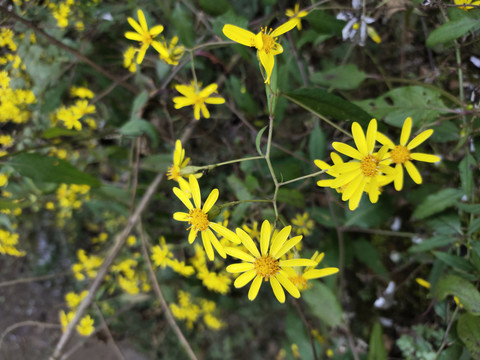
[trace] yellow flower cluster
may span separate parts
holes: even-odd
[[[168,266],[174,271],[179,274],[183,276],[188,277],[194,274],[195,270],[193,267],[185,264],[185,261],[180,261],[174,257],[173,253],[171,253],[166,244],[165,238],[162,236],[160,239],[160,245],[155,245],[152,249],[152,253],[151,258],[153,262],[153,266],[156,268],[160,267],[164,269]]]
[[[72,17],[72,9],[75,2],[74,0],[67,0],[57,3],[49,2],[48,5],[53,17],[57,20],[57,25],[61,28],[65,28],[69,25],[69,21]],[[75,28],[79,31],[84,31],[84,26],[83,21],[79,20],[75,22]]]
[[[216,308],[216,304],[212,301],[204,299],[192,299],[191,295],[187,292],[180,290],[178,293],[178,304],[174,303],[169,306],[175,318],[186,322],[189,329],[193,329],[194,324],[202,317],[204,323],[209,329],[217,331],[225,327],[225,324],[219,318],[214,315]]]
[[[137,41],[140,47],[139,48],[129,47],[124,54],[124,67],[129,69],[132,72],[136,71],[134,60],[136,56],[136,64],[141,64],[149,47],[152,46],[159,54],[159,59],[171,65],[177,65],[184,53],[184,49],[182,46],[178,46],[178,36],[174,36],[169,44],[162,35],[158,40],[154,39],[163,32],[164,27],[161,25],[157,25],[150,29],[148,27],[145,16],[142,10],[137,9],[138,22],[134,19],[128,16],[127,20],[135,32],[129,31],[125,33],[125,37],[130,40]]]
[[[87,256],[85,249],[78,249],[77,254],[78,262],[72,265],[72,270],[76,279],[80,281],[89,278],[93,278],[96,276],[98,269],[101,265],[103,261],[101,257],[94,255]]]
[[[5,65],[9,64],[13,69],[25,68],[22,63],[21,59],[16,52],[17,50],[17,45],[14,39],[14,32],[10,29],[4,27],[0,29],[0,48],[3,48],[5,52],[5,55],[0,57],[0,65]]]
[[[377,131],[377,120],[371,119],[366,134],[357,122],[352,123],[352,134],[357,149],[345,143],[335,142],[332,145],[335,150],[353,159],[345,163],[337,153],[331,153],[331,157],[334,164],[332,166],[320,160],[315,160],[315,164],[335,178],[316,182],[318,186],[327,186],[333,188],[342,193],[342,201],[349,201],[349,207],[351,211],[358,207],[363,193],[367,193],[372,204],[377,202],[383,186],[393,182],[397,191],[402,190],[404,179],[404,166],[414,183],[422,184],[422,177],[412,161],[414,160],[432,163],[440,161],[438,156],[411,151],[430,137],[433,133],[433,129],[425,130],[409,141],[412,127],[412,120],[409,116],[403,124],[399,144],[394,144],[388,137]],[[384,145],[377,152],[375,148],[376,140]]]
[[[74,211],[79,209],[82,205],[83,201],[89,200],[89,196],[90,186],[86,185],[82,185],[72,184],[69,185],[65,184],[61,184],[57,190],[56,195],[59,205],[58,217],[59,221],[59,226],[64,226],[65,222],[65,219],[70,219]]]
[[[145,272],[138,269],[138,261],[134,259],[127,258],[112,266],[111,270],[116,276],[119,287],[127,293],[130,294],[137,294],[141,291],[146,292],[150,291],[150,286],[147,282],[147,276]]]
[[[0,229],[0,254],[4,254],[12,256],[19,257],[25,256],[25,251],[21,251],[17,249],[19,234],[8,232],[10,231]]]
[[[75,292],[70,292],[65,295],[65,300],[67,304],[70,309],[67,313],[62,309],[59,314],[59,315],[63,333],[75,316],[76,310],[81,301],[88,295],[88,291],[86,290],[77,295]],[[94,326],[94,321],[91,316],[87,314],[81,318],[79,323],[76,327],[77,332],[82,336],[86,337],[92,334],[95,329]]]
[[[7,71],[0,71],[0,124],[2,123],[13,122],[18,124],[27,122],[30,117],[30,113],[28,109],[28,106],[36,102],[35,94],[31,90],[17,89],[12,89],[10,86],[10,77]]]
[[[53,124],[56,125],[58,121],[62,121],[64,126],[68,129],[74,129],[78,131],[82,130],[82,123],[79,121],[83,119],[90,129],[96,129],[97,127],[96,121],[89,114],[96,114],[96,108],[94,104],[89,104],[88,100],[80,99],[82,100],[77,100],[74,104],[68,107],[63,106],[57,110],[55,114],[52,118]],[[84,92],[82,95],[85,96]]]
[[[298,235],[302,235],[307,236],[311,235],[312,232],[315,226],[315,224],[313,220],[309,218],[309,214],[306,212],[302,213],[304,214],[296,214],[296,218],[290,220],[293,226],[293,232]]]
[[[207,257],[205,252],[201,246],[195,243],[195,256],[191,260],[192,265],[193,265],[197,272],[197,278],[201,280],[204,287],[212,291],[217,292],[224,295],[229,292],[232,281],[232,276],[227,272],[223,270],[217,271],[212,271],[208,269],[207,262]],[[217,264],[217,269],[224,264]],[[219,241],[222,243],[222,240]]]

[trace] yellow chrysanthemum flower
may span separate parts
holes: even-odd
[[[294,7],[294,9],[287,9],[285,15],[287,16],[292,20],[296,22],[296,26],[298,30],[301,30],[302,28],[301,22],[301,18],[307,16],[309,12],[305,11],[300,11],[299,4],[300,3],[296,3]]]
[[[333,142],[332,146],[339,152],[354,159],[348,162],[332,166],[331,172],[339,174],[331,183],[331,187],[336,189],[344,186],[342,194],[342,200],[345,201],[349,200],[349,206],[350,210],[355,210],[358,206],[364,191],[368,193],[371,203],[377,203],[380,192],[379,188],[385,184],[385,174],[393,178],[396,172],[395,169],[388,166],[390,159],[384,159],[389,147],[383,146],[378,153],[374,153],[377,130],[377,123],[375,119],[372,119],[369,124],[366,135],[366,137],[360,125],[356,121],[352,125],[352,133],[357,149],[344,143],[338,142]],[[387,177],[388,181],[392,181]]]
[[[412,162],[411,160],[414,160],[433,163],[440,161],[439,156],[422,153],[412,153],[411,150],[417,147],[429,138],[433,133],[432,129],[425,130],[408,142],[411,133],[412,123],[412,117],[407,117],[402,127],[400,139],[400,144],[396,145],[387,137],[383,134],[378,132],[376,136],[377,141],[386,146],[390,149],[389,156],[391,160],[395,164],[396,174],[394,180],[394,185],[396,190],[399,191],[402,189],[404,180],[403,165],[413,181],[417,184],[422,184],[422,178],[418,170]]]
[[[294,226],[294,232],[298,235],[302,235],[307,236],[311,234],[315,226],[315,222],[311,219],[310,220],[309,215],[306,211],[302,214],[296,214],[295,218],[291,220],[291,222]]]
[[[79,323],[76,327],[77,332],[82,336],[86,337],[91,335],[95,329],[93,325],[94,325],[94,320],[89,316],[91,315],[87,315],[83,317],[82,318]]]
[[[189,175],[189,183],[194,203],[194,206],[189,199],[189,194],[174,186],[173,190],[174,194],[179,198],[189,211],[188,213],[180,212],[174,213],[173,218],[178,221],[188,222],[191,226],[188,229],[190,230],[188,238],[189,243],[192,244],[196,238],[199,231],[201,233],[202,241],[209,260],[213,261],[214,257],[214,253],[212,245],[219,254],[226,259],[226,254],[225,250],[211,230],[212,229],[217,233],[238,244],[240,241],[232,231],[219,224],[210,221],[208,217],[208,213],[215,204],[219,195],[218,189],[212,189],[202,208],[201,205],[201,197],[199,185],[194,175]]]
[[[167,176],[168,180],[172,180],[176,181],[179,185],[181,190],[188,194],[192,194],[190,188],[188,181],[184,179],[184,177],[188,178],[189,175],[182,175],[181,170],[189,164],[190,158],[185,156],[185,149],[183,148],[180,140],[176,140],[175,144],[175,148],[173,158],[173,165],[168,168],[167,172]],[[203,174],[193,174],[198,180]]]
[[[209,96],[217,92],[218,84],[213,83],[202,89],[200,89],[201,84],[187,85],[176,85],[175,87],[177,91],[183,95],[183,97],[174,97],[173,100],[176,110],[186,106],[194,106],[194,116],[196,120],[200,120],[200,111],[204,117],[208,119],[210,114],[205,104],[223,104],[226,100],[219,96]]]
[[[243,262],[235,264],[229,265],[226,270],[231,273],[243,273],[235,279],[234,286],[238,288],[242,287],[252,280],[248,295],[249,300],[253,301],[257,295],[263,280],[269,282],[278,301],[281,303],[285,303],[285,298],[284,287],[294,298],[300,298],[300,293],[297,288],[289,279],[285,269],[294,266],[316,266],[315,261],[308,259],[300,259],[278,260],[302,240],[302,236],[296,236],[287,241],[291,231],[291,226],[287,226],[272,237],[272,228],[267,219],[262,224],[260,238],[260,252],[251,237],[244,231],[237,227],[236,234],[247,249],[249,253],[228,246],[225,250],[229,256],[243,260]]]
[[[324,257],[324,253],[319,254],[317,250],[311,258],[315,263],[317,265],[306,267],[303,271],[291,268],[285,269],[288,275],[289,280],[301,291],[306,290],[307,288],[307,281],[324,277],[338,273],[339,269],[335,267],[329,267],[321,269],[315,269],[321,262]]]
[[[143,11],[139,9],[137,12],[139,23],[132,18],[128,16],[127,20],[129,23],[136,32],[126,32],[125,37],[130,40],[138,41],[141,45],[141,46],[137,55],[137,64],[141,64],[145,56],[145,54],[150,45],[152,46],[160,53],[164,52],[164,48],[160,42],[154,40],[154,38],[163,32],[164,27],[161,25],[157,25],[149,30]]]
[[[163,51],[159,53],[159,58],[163,61],[170,65],[178,65],[179,61],[182,57],[185,51],[183,46],[177,46],[178,41],[178,37],[174,36],[171,40],[169,45],[164,38],[162,41]]]
[[[277,41],[277,37],[293,29],[297,24],[297,19],[291,19],[274,30],[265,28],[262,28],[260,32],[256,34],[242,28],[227,23],[223,28],[223,32],[226,37],[240,44],[251,47],[255,47],[257,50],[257,55],[266,73],[265,83],[270,83],[270,78],[274,67],[275,61],[274,56],[283,53],[283,48]]]
[[[468,6],[466,5],[471,5],[480,6],[480,0],[474,0],[476,1],[470,0],[454,0],[455,4],[460,6],[459,8],[465,11],[468,11],[474,8],[474,6]]]

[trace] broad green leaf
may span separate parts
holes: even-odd
[[[445,23],[430,33],[430,34],[426,41],[426,45],[429,47],[432,47],[436,45],[449,42],[454,40],[464,35],[470,31],[475,31],[480,29],[480,23],[478,20],[467,17],[453,21],[450,21]]]
[[[460,316],[457,325],[457,332],[459,337],[465,345],[469,351],[473,359],[480,359],[480,318],[470,313],[465,313]]]
[[[472,235],[478,233],[480,230],[480,218],[477,218],[470,222],[468,230],[468,235]]]
[[[130,136],[137,137],[146,134],[152,142],[153,147],[158,147],[158,135],[156,130],[154,126],[149,122],[143,119],[135,119],[129,121],[122,126],[119,130],[120,133],[126,136]]]
[[[430,141],[438,143],[442,143],[459,140],[459,134],[460,130],[454,122],[450,121],[442,121],[439,125],[435,124],[433,128],[434,132],[428,141]]]
[[[476,316],[480,316],[480,294],[476,287],[463,278],[455,275],[446,275],[439,280],[435,288],[434,294],[436,298],[441,301],[448,295],[457,296],[464,309]]]
[[[364,264],[370,268],[376,273],[380,275],[385,275],[389,272],[385,267],[381,261],[381,256],[376,247],[375,247],[369,242],[363,239],[359,239],[353,242],[353,246],[355,251],[355,256],[360,262]]]
[[[188,13],[178,1],[175,6],[174,10],[170,19],[173,25],[180,40],[180,43],[188,47],[194,47],[194,31],[193,26],[194,22],[189,12]]]
[[[231,6],[227,0],[200,0],[199,3],[203,10],[210,15],[215,16],[221,15],[222,14],[226,12],[230,9],[231,9]]]
[[[451,206],[455,205],[458,199],[463,195],[463,191],[458,189],[448,188],[439,191],[426,197],[421,204],[417,207],[412,215],[413,218],[419,219],[423,219],[434,214],[438,213]]]
[[[327,286],[320,282],[315,282],[312,288],[302,294],[302,297],[309,306],[312,314],[316,316],[329,326],[339,326],[342,322],[342,318],[343,312],[339,302],[333,292]]]
[[[334,16],[327,12],[322,10],[318,10],[311,12],[304,18],[311,26],[317,33],[341,36],[342,34],[342,30],[346,23],[341,20],[337,20]]]
[[[145,104],[147,103],[148,99],[148,95],[147,91],[143,90],[140,94],[136,96],[133,102],[130,119],[130,121],[136,120],[141,118],[141,111]]]
[[[55,183],[78,184],[83,184],[95,187],[100,185],[100,181],[96,178],[79,170],[68,162],[57,158],[31,153],[22,153],[15,156],[7,163],[11,166],[23,176],[29,177],[35,182],[48,182]]]
[[[304,208],[305,206],[305,201],[304,197],[300,191],[293,189],[286,189],[288,188],[281,187],[278,192],[277,201],[295,206],[299,208]]]
[[[140,167],[143,169],[159,172],[157,171],[166,171],[173,163],[173,159],[171,154],[158,154],[154,155],[148,156],[141,160]]]
[[[443,235],[439,235],[423,240],[421,243],[413,245],[408,249],[408,251],[413,253],[418,252],[422,252],[431,250],[436,248],[445,246],[451,244],[454,240],[455,242],[455,237],[453,236]]]
[[[314,128],[311,133],[309,139],[309,147],[310,159],[313,164],[314,159],[319,159],[323,160],[325,156],[326,146],[326,138],[325,134],[319,124],[318,119],[315,122]]]
[[[302,360],[314,360],[311,345],[308,334],[306,332],[306,328],[298,314],[293,307],[288,307],[286,316],[285,331],[289,341],[289,344],[297,344],[299,353]],[[290,345],[286,348],[290,351]]]
[[[421,124],[429,124],[436,121],[438,115],[448,110],[446,106],[441,99],[441,92],[420,86],[407,86],[394,89],[375,99],[362,100],[355,103],[366,111],[373,115],[377,120],[383,119],[389,124],[394,126],[401,127],[407,117],[411,116],[415,127]]]
[[[385,346],[383,342],[382,333],[382,328],[379,323],[375,323],[372,330],[370,337],[369,346],[369,350],[367,360],[387,360],[387,352]]]
[[[474,180],[473,179],[473,171],[476,166],[476,162],[472,155],[467,152],[465,156],[462,160],[459,165],[459,170],[462,187],[465,194],[469,198],[471,197]]]
[[[330,86],[336,89],[344,90],[348,90],[355,89],[363,82],[366,77],[366,73],[358,69],[356,65],[352,64],[346,64],[348,65],[341,66],[321,72],[314,73],[311,77],[311,82],[326,86]]]
[[[54,127],[48,129],[43,132],[41,136],[46,139],[50,139],[59,137],[64,136],[77,136],[82,135],[82,132],[81,132],[74,130],[63,128]]]
[[[267,125],[261,129],[258,133],[256,137],[256,141],[255,141],[257,152],[262,156],[264,155],[261,150],[261,142],[262,136],[264,132],[268,127],[268,125]]]
[[[443,252],[435,251],[434,254],[437,258],[446,264],[454,268],[468,272],[466,273],[473,271],[473,267],[468,261],[463,258],[456,255],[451,254]]]
[[[341,121],[359,122],[365,129],[372,118],[369,114],[356,105],[338,96],[316,88],[303,88],[293,91],[293,92],[281,93],[281,95],[314,114],[320,117],[332,118],[338,123]]]
[[[468,213],[476,214],[480,214],[480,204],[466,204],[458,202],[456,205],[459,209]]]

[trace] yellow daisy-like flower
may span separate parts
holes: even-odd
[[[297,19],[291,19],[274,30],[265,28],[262,28],[260,32],[256,34],[242,28],[229,24],[224,25],[223,32],[226,37],[240,44],[250,47],[255,47],[257,50],[257,55],[266,73],[265,83],[270,83],[270,78],[274,67],[275,61],[274,56],[283,53],[283,48],[277,41],[278,36],[282,35],[297,26]]]
[[[294,232],[298,235],[300,235],[309,236],[312,232],[315,226],[314,220],[310,219],[308,212],[304,212],[303,214],[296,214],[296,217],[293,219],[291,219],[291,223],[295,226],[294,228]]]
[[[177,46],[178,42],[178,37],[174,36],[168,45],[165,39],[162,40],[163,52],[160,51],[159,58],[165,62],[170,65],[178,65],[179,61],[183,55],[185,50],[183,46]]]
[[[469,5],[473,5],[480,6],[480,0],[474,0],[476,1],[468,0],[454,0],[455,4],[457,5],[461,5],[459,8],[465,11],[468,11],[474,8],[474,6],[466,6]]]
[[[179,198],[189,211],[188,213],[180,212],[174,213],[173,218],[178,221],[188,222],[190,224],[188,240],[191,245],[200,231],[205,251],[210,261],[214,260],[214,254],[213,247],[219,253],[221,257],[226,258],[226,252],[211,229],[212,229],[218,234],[234,242],[239,243],[240,241],[232,231],[219,224],[210,221],[208,217],[208,213],[212,208],[217,200],[219,195],[218,189],[212,189],[202,208],[201,205],[201,197],[199,185],[194,175],[189,175],[189,183],[194,203],[194,206],[189,199],[189,194],[179,188],[175,187],[173,189],[174,194]]]
[[[287,239],[291,231],[291,226],[287,226],[272,237],[272,227],[266,219],[262,224],[260,238],[260,252],[251,237],[244,231],[238,227],[236,230],[237,235],[249,253],[243,251],[235,248],[229,247],[225,249],[228,255],[244,261],[236,264],[229,265],[226,270],[231,273],[243,273],[235,279],[234,286],[238,288],[242,287],[252,280],[253,280],[248,293],[249,300],[253,301],[257,296],[263,280],[269,282],[278,301],[281,303],[285,303],[285,298],[284,287],[294,298],[300,298],[300,293],[296,286],[288,279],[288,275],[285,270],[294,266],[316,266],[315,261],[308,259],[300,259],[278,260],[302,240],[302,236],[296,236],[289,240]]]
[[[126,32],[125,37],[130,40],[138,41],[141,45],[141,46],[137,55],[137,64],[141,64],[144,58],[145,54],[147,50],[151,45],[160,53],[164,52],[162,44],[154,39],[158,35],[163,32],[164,27],[161,25],[157,25],[149,30],[147,24],[143,11],[139,9],[137,12],[139,22],[130,17],[127,18],[127,20],[132,27],[136,32]]]
[[[376,139],[381,143],[391,149],[389,155],[391,161],[395,164],[396,174],[394,178],[394,185],[396,190],[399,191],[402,189],[404,180],[403,165],[413,181],[417,184],[422,184],[422,178],[418,170],[412,162],[411,160],[414,160],[433,163],[440,161],[439,156],[422,153],[412,153],[411,150],[417,147],[429,138],[433,133],[432,129],[425,130],[408,142],[411,133],[412,123],[412,117],[407,117],[402,127],[400,139],[400,144],[396,145],[387,137],[384,134],[377,132]]]
[[[176,140],[174,153],[173,158],[173,166],[168,167],[167,174],[167,179],[176,181],[179,185],[181,190],[187,194],[191,194],[190,187],[188,181],[183,178],[189,175],[181,175],[181,169],[187,166],[191,158],[185,156],[185,149],[183,148],[180,140]],[[198,180],[203,174],[193,174]]]
[[[352,125],[352,133],[357,149],[344,143],[338,142],[333,142],[332,146],[339,152],[354,159],[348,162],[332,166],[332,172],[340,174],[331,183],[331,188],[337,188],[345,186],[342,192],[342,200],[345,201],[349,200],[349,209],[353,210],[357,208],[361,199],[363,192],[367,192],[372,203],[377,203],[380,192],[379,187],[385,185],[385,179],[395,175],[395,169],[388,166],[390,160],[385,158],[388,148],[387,146],[383,146],[378,153],[374,153],[377,130],[377,123],[375,119],[372,119],[369,124],[366,135],[366,137],[360,125],[356,121]],[[384,174],[388,175],[386,178]]]
[[[222,104],[226,101],[224,98],[217,96],[212,97],[211,95],[217,92],[218,84],[212,83],[202,90],[198,87],[202,85],[176,85],[176,90],[184,96],[182,97],[174,97],[173,100],[175,104],[175,108],[178,109],[187,106],[194,106],[194,116],[196,120],[200,120],[200,111],[205,118],[209,119],[210,114],[205,104]]]
[[[316,268],[324,258],[324,253],[319,253],[317,250],[311,258],[315,263],[315,265],[304,268],[303,271],[291,268],[287,268],[286,271],[288,275],[289,280],[301,291],[307,290],[308,286],[307,281],[324,277],[338,273],[339,269],[335,267],[329,267],[321,269],[316,269]]]
[[[95,329],[94,324],[94,320],[89,316],[91,315],[85,315],[80,321],[78,325],[76,327],[77,332],[82,336],[86,337],[91,335]]]
[[[302,28],[301,22],[301,18],[307,16],[309,12],[305,11],[300,11],[299,4],[300,3],[296,3],[294,7],[294,9],[287,9],[285,15],[287,16],[292,20],[296,22],[296,26],[298,30],[301,30]]]

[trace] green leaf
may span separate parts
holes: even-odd
[[[385,267],[381,261],[381,256],[376,247],[375,247],[369,242],[363,239],[359,239],[352,243],[355,251],[355,256],[360,262],[364,264],[370,268],[376,273],[380,275],[384,275],[388,273],[388,271]]]
[[[54,127],[52,128],[46,129],[42,134],[41,136],[45,139],[50,139],[59,137],[64,136],[77,136],[82,135],[82,132],[81,132],[74,130],[63,128]]]
[[[353,64],[347,64],[347,65],[336,67],[322,72],[318,72],[314,73],[311,77],[311,82],[326,86],[330,86],[336,89],[344,90],[348,90],[355,89],[363,82],[366,77],[366,73],[362,71],[358,70],[357,66]]]
[[[434,254],[439,260],[452,267],[467,272],[471,272],[474,270],[472,265],[466,260],[465,259],[455,255],[447,253],[435,251]]]
[[[447,208],[456,204],[458,199],[463,195],[463,191],[458,189],[448,188],[439,191],[426,197],[423,201],[415,210],[412,217],[418,219],[423,219],[427,217],[440,212]]]
[[[480,231],[480,218],[477,218],[470,222],[468,230],[468,235],[472,235]]]
[[[466,204],[458,202],[457,201],[456,205],[458,208],[459,209],[466,212],[474,214],[480,214],[480,204]]]
[[[295,206],[299,208],[304,208],[305,206],[305,201],[304,197],[300,191],[293,189],[289,189],[282,187],[281,187],[278,192],[277,201]]]
[[[321,10],[317,10],[309,13],[304,19],[315,29],[317,33],[341,36],[342,34],[342,30],[346,23],[344,21],[338,20],[332,15],[325,11]]]
[[[26,201],[8,200],[4,199],[0,199],[0,209],[8,209],[10,210],[18,208],[23,208],[31,205],[31,202]]]
[[[261,139],[264,132],[268,127],[268,125],[267,125],[261,129],[258,133],[256,137],[256,141],[255,141],[257,152],[262,156],[264,155],[261,150]]]
[[[319,125],[318,119],[315,122],[314,128],[310,135],[309,140],[309,147],[310,159],[312,163],[316,159],[324,159],[325,155],[326,147],[326,138],[325,134]]]
[[[480,359],[480,318],[469,313],[463,313],[460,317],[457,324],[457,332],[459,337],[465,345],[469,351],[473,359]]]
[[[221,15],[222,14],[228,11],[231,7],[228,1],[226,0],[200,0],[199,3],[203,10],[210,15],[215,16]]]
[[[426,45],[429,47],[432,47],[436,45],[449,42],[454,40],[464,35],[470,31],[474,31],[480,29],[480,23],[478,20],[466,17],[452,21],[447,22],[442,25],[430,33],[430,34],[426,41]]]
[[[434,122],[439,114],[448,111],[446,106],[441,99],[441,93],[436,90],[420,86],[408,86],[394,89],[375,99],[371,99],[354,102],[359,106],[373,115],[378,120],[383,119],[389,124],[394,126],[401,127],[407,117],[411,116],[415,126],[419,126],[420,122],[428,124]]]
[[[255,198],[250,192],[244,182],[242,182],[236,175],[232,174],[227,178],[227,183],[231,188],[238,200],[251,200]],[[233,223],[238,223],[240,219],[244,217],[244,215],[250,204],[246,203],[242,203],[235,206],[232,212],[232,219]]]
[[[369,346],[369,351],[368,355],[367,360],[387,360],[387,352],[385,346],[383,342],[382,333],[382,328],[379,323],[375,323],[372,330],[370,337]]]
[[[8,163],[11,166],[23,176],[31,178],[35,182],[48,182],[55,183],[78,184],[83,184],[95,187],[100,186],[100,181],[96,178],[79,170],[68,162],[57,158],[31,153],[22,153],[12,158]]]
[[[163,172],[167,170],[173,163],[172,154],[156,154],[154,155],[148,156],[142,159],[140,166],[143,169],[149,170],[157,172]]]
[[[148,100],[148,95],[147,91],[143,90],[140,94],[136,96],[133,102],[130,119],[130,121],[136,120],[141,118],[142,112],[142,108],[144,107]]]
[[[236,14],[234,10],[230,9],[225,13],[223,15],[219,16],[213,20],[212,25],[212,31],[223,39],[230,40],[224,36],[222,30],[225,24],[231,24],[242,28],[247,29],[248,25],[248,20],[244,17]],[[239,44],[238,48],[246,48]]]
[[[126,136],[130,136],[137,137],[145,134],[149,137],[152,142],[153,147],[158,147],[158,135],[156,130],[154,126],[149,122],[143,119],[133,119],[124,124],[119,130],[120,133]]]
[[[465,194],[470,198],[472,193],[473,185],[474,182],[473,177],[473,170],[476,165],[476,161],[471,154],[467,152],[465,156],[462,160],[459,165],[459,170],[462,187]]]
[[[455,275],[448,275],[441,278],[436,285],[434,293],[435,297],[440,301],[444,299],[448,295],[457,296],[460,302],[466,310],[476,316],[480,316],[480,294],[476,287],[463,278]]]
[[[454,240],[455,242],[455,237],[453,236],[443,235],[439,235],[424,240],[420,243],[412,246],[408,249],[408,251],[413,253],[418,252],[422,252],[431,250],[435,248],[442,247],[451,244]]]
[[[358,106],[340,97],[323,90],[312,88],[304,88],[293,91],[294,92],[281,93],[281,95],[307,110],[320,117],[328,117],[333,118],[338,121],[354,121],[359,122],[365,129],[372,117]]]
[[[454,122],[450,121],[442,121],[439,125],[435,124],[434,128],[434,132],[429,140],[430,141],[438,143],[443,143],[458,140],[460,131],[458,127]]]
[[[315,282],[314,286],[310,289],[302,294],[302,297],[309,306],[312,314],[316,316],[323,321],[329,326],[339,326],[342,322],[343,311],[337,299],[331,290],[327,286],[320,282]]]
[[[188,12],[184,10],[183,6],[178,2],[177,2],[173,12],[171,18],[172,23],[180,40],[180,43],[188,47],[194,47],[194,31],[193,26],[194,22],[192,18]]]

